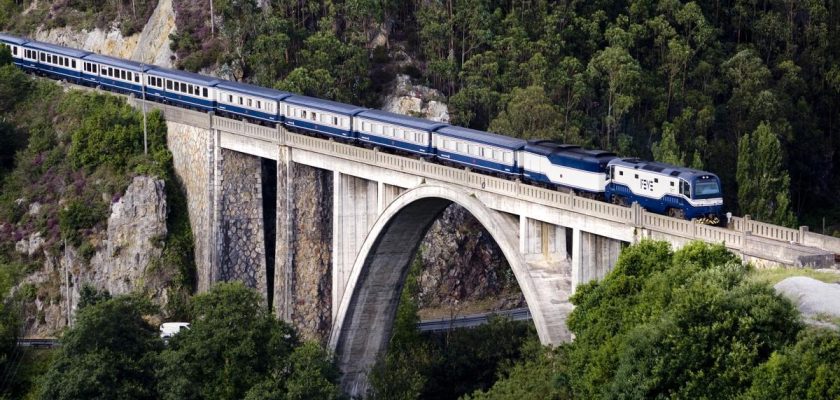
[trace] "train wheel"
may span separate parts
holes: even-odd
[[[675,218],[681,219],[685,219],[685,215],[684,210],[676,208],[669,208],[667,211],[668,216]]]

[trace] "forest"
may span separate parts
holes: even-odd
[[[840,27],[840,3],[835,1],[753,0],[594,0],[337,0],[299,1],[213,0],[214,17],[205,3],[186,0],[172,0],[178,32],[170,37],[177,67],[189,70],[211,72],[233,79],[375,108],[396,74],[408,74],[416,82],[439,89],[446,98],[454,124],[526,138],[546,138],[614,151],[623,156],[651,159],[710,171],[722,177],[727,208],[734,213],[788,226],[809,225],[814,232],[840,232],[839,210],[833,203],[840,191],[837,117],[840,104],[840,45],[834,40]],[[0,23],[4,30],[29,35],[39,23],[48,28],[69,25],[84,27],[107,26],[107,15],[126,34],[135,32],[147,21],[155,0],[126,1],[78,0],[60,2],[19,15],[32,6],[28,1],[7,0],[0,2]]]
[[[834,1],[752,0],[709,1],[647,0],[612,1],[362,0],[306,2],[266,2],[260,8],[254,0],[215,0],[217,18],[211,27],[207,8],[194,2],[175,0],[179,32],[172,41],[181,67],[193,70],[215,66],[236,79],[322,97],[374,107],[394,74],[403,73],[444,92],[455,124],[527,138],[547,138],[611,150],[623,155],[706,169],[722,177],[729,211],[789,226],[810,225],[814,231],[835,232],[838,213],[833,201],[840,190],[837,117],[840,103],[840,45],[834,39],[840,26],[840,4]]]

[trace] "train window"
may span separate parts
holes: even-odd
[[[469,153],[470,155],[479,156],[480,154],[480,149],[478,146],[474,145],[470,145],[469,148]]]
[[[262,109],[262,102],[258,100],[257,99],[256,106],[258,109]]]
[[[182,93],[186,93],[187,91],[187,84],[183,83],[180,83],[180,90]]]
[[[252,103],[252,99],[248,98],[247,101],[247,105],[248,107],[252,107],[253,106]]]
[[[383,133],[385,136],[392,137],[394,136],[394,128],[389,126],[384,128],[384,132]]]
[[[674,187],[674,183],[672,180],[670,183],[671,188],[672,187]]]
[[[637,174],[635,174],[634,178],[637,179],[639,178],[639,175]]]
[[[321,117],[321,122],[325,124],[327,124],[331,123],[332,119],[332,117],[328,115],[324,114],[322,114]]]
[[[40,58],[41,62],[42,62],[46,61],[46,57],[45,53],[40,53]]]
[[[172,90],[172,81],[168,80],[166,80],[166,87],[168,90]]]
[[[512,154],[509,152],[505,152],[504,155],[504,162],[508,164],[512,162]]]
[[[619,175],[622,176],[623,176],[623,172],[625,171],[619,171]]]
[[[332,121],[333,125],[338,126],[339,126],[339,119],[336,117],[332,117]]]
[[[139,73],[135,73],[134,76],[135,74],[135,82],[138,83],[140,82],[140,78]]]
[[[17,49],[17,47],[16,46],[12,46],[12,53],[13,55],[17,55],[18,54]]]
[[[379,124],[373,124],[373,133],[378,135],[382,135],[383,130],[383,126]]]
[[[206,88],[202,88],[203,97],[207,98],[208,96],[209,98],[208,93],[208,89]]]
[[[194,93],[194,86],[192,85],[188,85],[187,88],[187,92],[189,95],[193,95]]]
[[[311,114],[311,118],[313,121],[317,121],[317,113],[313,112]]]
[[[71,66],[74,70],[76,67],[76,62],[77,61],[73,60],[71,62]]]
[[[300,116],[302,119],[306,119],[307,117],[307,111],[305,110],[301,110],[300,112]]]
[[[654,178],[654,183],[658,183],[658,178]]]
[[[362,130],[368,132],[372,131],[371,130],[371,124],[367,122],[362,122]]]
[[[457,142],[457,151],[462,153],[466,153],[466,149],[467,147],[465,143]]]
[[[233,104],[234,102],[233,97],[232,95],[228,95],[228,103]]]

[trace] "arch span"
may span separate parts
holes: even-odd
[[[376,361],[376,357],[387,348],[400,295],[410,263],[427,230],[442,211],[452,203],[459,204],[472,214],[487,230],[499,246],[507,260],[524,295],[541,341],[545,344],[553,344],[563,339],[565,334],[552,333],[541,305],[539,293],[526,263],[518,249],[518,219],[509,218],[487,207],[476,198],[458,187],[440,184],[419,186],[400,195],[378,217],[360,250],[355,262],[337,311],[329,344],[336,353],[339,366],[343,372],[342,385],[344,391],[352,396],[363,396],[367,387],[367,373]]]

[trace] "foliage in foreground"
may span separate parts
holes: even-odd
[[[569,328],[577,335],[570,354],[572,383],[576,396],[587,398],[649,398],[661,396],[687,398],[733,398],[752,383],[751,371],[770,357],[771,353],[794,341],[799,330],[798,313],[790,303],[775,293],[769,286],[747,280],[748,267],[721,245],[691,244],[673,253],[667,243],[646,241],[624,250],[612,272],[602,281],[582,285],[572,299],[576,307],[569,319]]]
[[[300,343],[293,328],[273,316],[265,307],[265,300],[256,292],[239,283],[220,283],[208,292],[197,296],[192,300],[192,328],[175,336],[161,355],[161,367],[157,372],[161,399],[274,399],[339,398],[337,383],[338,373],[329,355],[317,345]]]
[[[191,310],[193,314],[192,329],[178,333],[166,347],[158,336],[158,331],[144,316],[156,311],[147,301],[137,296],[119,296],[111,299],[105,294],[88,291],[88,304],[78,312],[76,325],[67,331],[62,339],[62,345],[41,386],[40,399],[250,399],[339,399],[340,394],[337,384],[338,372],[329,353],[315,343],[300,343],[295,332],[289,325],[276,319],[265,307],[263,297],[240,283],[220,283],[208,292],[195,297]]]
[[[149,302],[135,296],[122,296],[85,307],[78,312],[75,326],[62,337],[62,345],[54,362],[45,377],[40,398],[45,400],[98,399],[157,399],[157,393],[153,384],[157,354],[163,345],[157,335],[157,329],[142,318],[154,311]]]
[[[474,393],[468,398],[480,400],[534,398],[568,399],[573,398],[599,399],[698,398],[733,399],[818,399],[837,398],[840,393],[840,378],[836,373],[840,365],[840,333],[832,331],[801,328],[798,312],[766,283],[749,278],[747,267],[721,245],[692,244],[673,252],[667,243],[646,241],[623,250],[614,270],[601,281],[582,285],[572,300],[577,305],[568,323],[576,338],[574,342],[554,350],[546,349],[502,374],[490,390]]]

